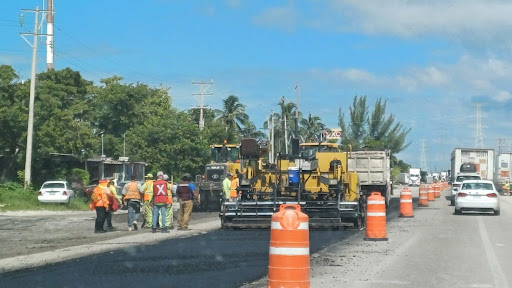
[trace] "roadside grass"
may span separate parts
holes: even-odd
[[[25,189],[19,183],[12,183],[0,184],[0,203],[3,207],[0,206],[0,211],[36,210],[59,211],[67,211],[71,210],[76,211],[85,211],[89,210],[89,199],[77,196],[76,198],[71,200],[69,204],[51,203],[42,203],[38,201],[36,192],[32,189]]]

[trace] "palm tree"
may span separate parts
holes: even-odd
[[[254,138],[260,140],[266,138],[266,134],[260,131],[259,130],[251,121],[248,120],[243,123],[243,126],[245,127],[242,128],[241,133],[243,138]]]
[[[229,97],[223,100],[223,105],[222,110],[216,110],[218,115],[216,119],[222,122],[226,125],[226,129],[229,134],[236,134],[240,133],[242,127],[244,122],[248,121],[248,116],[245,112],[245,105],[239,102],[239,98],[234,95],[230,95]]]
[[[291,102],[286,102],[283,96],[280,102],[276,103],[280,108],[281,113],[274,113],[271,117],[273,118],[274,126],[274,146],[277,152],[284,153],[286,150],[285,143],[290,141],[290,138],[295,137],[295,123],[296,111],[297,107],[295,103]],[[270,127],[268,119],[264,124],[264,128]],[[301,114],[299,111],[299,123],[300,121]],[[288,137],[287,141],[285,141],[286,136]],[[286,127],[286,134],[285,131],[285,125]]]
[[[318,116],[313,116],[309,112],[309,117],[306,119],[301,119],[300,124],[300,133],[305,143],[306,142],[317,142],[321,141],[321,134],[324,129],[325,129],[325,125],[321,122],[321,118]]]

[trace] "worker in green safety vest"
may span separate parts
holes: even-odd
[[[144,194],[144,203],[143,203],[145,222],[144,228],[149,228],[150,230],[152,226],[153,212],[153,208],[151,203],[153,198],[153,175],[150,173],[145,176],[146,180],[142,187],[141,187]]]

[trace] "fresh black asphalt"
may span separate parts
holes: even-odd
[[[209,233],[192,237],[166,240],[150,246],[142,246],[122,249],[107,253],[94,255],[35,268],[27,269],[6,273],[0,275],[0,287],[155,287],[237,287],[265,276],[267,272],[269,239],[269,230],[217,230]],[[311,230],[310,235],[310,250],[314,253],[331,244],[340,242],[357,233],[364,233],[364,231],[346,230]],[[387,221],[397,218],[398,199],[393,199]]]

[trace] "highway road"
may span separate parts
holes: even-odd
[[[512,197],[502,197],[502,216],[492,216],[477,214],[457,216],[453,214],[453,209],[445,199],[438,199],[427,208],[415,208],[415,218],[398,218],[398,198],[394,199],[391,211],[388,215],[388,242],[363,242],[364,231],[311,231],[310,238],[312,252],[311,269],[312,287],[372,287],[512,287],[512,277],[507,276],[507,268],[512,265],[512,251],[507,239],[512,239],[512,232],[505,228],[512,225]],[[0,287],[132,287],[136,284],[145,287],[265,287],[268,258],[269,231],[255,230],[242,230],[234,231],[214,230],[207,233],[191,237],[184,236],[160,241],[152,245],[143,245],[116,250],[34,268],[0,274]],[[413,193],[417,198],[417,187]]]

